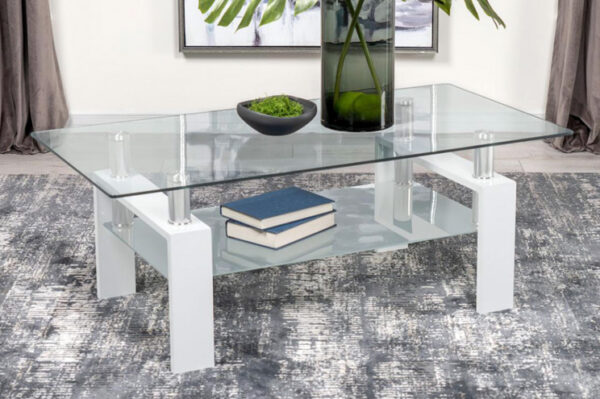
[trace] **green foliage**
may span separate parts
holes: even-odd
[[[259,100],[254,100],[248,108],[255,112],[277,117],[293,117],[300,116],[303,112],[303,106],[297,102],[284,95],[278,95]]]
[[[452,4],[452,0],[434,0],[435,3],[438,7],[449,15],[450,15],[451,8]],[[407,0],[403,0],[401,1],[405,1]]]
[[[294,14],[296,16],[301,13],[310,9],[315,6],[315,4],[319,1],[317,0],[296,0]]]
[[[476,19],[479,20],[479,15],[475,6],[473,2],[473,0],[465,0],[465,4],[467,8]]]
[[[199,7],[198,7],[203,14],[207,12],[210,8],[214,2],[214,0],[199,0]]]
[[[501,26],[506,28],[506,25],[499,15],[496,13],[488,1],[489,0],[477,0],[477,2],[486,15],[491,18],[494,23],[497,27]],[[452,0],[433,0],[438,7],[450,16],[452,4]],[[473,0],[464,0],[465,4],[467,8],[476,19],[479,20],[479,15],[475,6]]]
[[[200,11],[204,14],[211,10],[205,21],[210,24],[214,23],[223,12],[229,0],[218,0],[215,5],[215,0],[199,0],[198,7]],[[262,14],[260,26],[276,21],[281,17],[285,8],[286,0],[269,0]],[[240,13],[246,1],[247,0],[232,0],[230,5],[221,18],[218,23],[219,26],[229,26]],[[245,11],[237,30],[244,28],[250,25],[252,18],[256,12],[262,0],[249,0]],[[506,27],[505,23],[495,11],[487,0],[476,0],[482,11],[493,21],[496,26]],[[314,7],[319,0],[295,0],[294,16],[300,14]],[[450,15],[452,6],[452,0],[433,0],[435,5],[437,5],[441,10]],[[474,0],[464,0],[466,7],[475,18],[479,20],[479,14],[475,5]]]
[[[496,26],[496,27],[501,26],[505,28],[506,28],[506,24],[504,22],[500,17],[494,10],[487,0],[478,0],[478,2],[480,6],[486,15],[492,19]]]
[[[263,0],[251,0],[240,23],[237,28],[236,31],[246,27],[251,23],[254,14],[258,6],[261,2]]]
[[[224,14],[219,22],[218,26],[228,26],[239,13],[245,2],[245,0],[233,0],[231,4]]]
[[[269,0],[263,14],[260,22],[260,26],[270,23],[277,20],[282,16],[285,6],[286,0]]]
[[[205,20],[205,22],[209,23],[210,24],[214,23],[215,21],[219,16],[227,4],[228,0],[219,0],[218,2]]]

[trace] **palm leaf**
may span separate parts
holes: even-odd
[[[296,0],[295,4],[294,15],[296,16],[314,7],[318,1],[319,0]]]
[[[210,8],[214,2],[214,0],[199,0],[199,5],[198,7],[203,14],[207,12]]]
[[[452,3],[452,0],[434,0],[435,4],[447,14],[450,15]]]
[[[269,0],[269,1],[260,21],[260,26],[273,22],[281,17],[285,8],[285,4],[286,0]]]
[[[246,27],[251,23],[254,14],[258,6],[261,2],[263,0],[251,0],[250,4],[247,7],[241,22],[240,23],[237,28],[236,31]]]
[[[198,7],[203,14],[211,10],[205,21],[210,24],[214,23],[224,10],[229,0],[199,0]],[[260,22],[260,26],[273,22],[281,18],[285,7],[286,0],[269,0],[263,12]],[[246,0],[233,0],[219,21],[218,26],[229,26],[234,19],[240,14]],[[249,3],[237,28],[239,30],[249,26],[262,0],[249,0]],[[496,26],[506,27],[505,23],[492,7],[488,0],[477,0],[478,4],[486,15],[493,21]],[[318,0],[295,0],[294,15],[298,15],[312,8],[317,4]],[[452,0],[433,0],[436,6],[449,15],[450,15],[452,6]],[[479,20],[479,14],[476,8],[473,0],[464,0],[466,7],[473,16]]]
[[[239,13],[245,2],[245,0],[233,0],[221,19],[218,24],[220,26],[229,26],[234,19]]]
[[[465,0],[465,4],[467,8],[476,19],[479,20],[479,15],[472,0]]]
[[[485,13],[487,15],[493,20],[496,25],[496,26],[500,25],[506,28],[506,26],[504,22],[494,10],[491,6],[487,0],[478,0],[478,2],[480,6]]]
[[[208,16],[205,20],[206,23],[211,24],[215,22],[215,21],[219,16],[225,7],[228,1],[229,0],[219,0],[219,1],[215,6]]]

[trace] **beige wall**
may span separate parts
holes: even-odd
[[[320,68],[318,55],[278,55],[244,56],[240,55],[184,56],[178,52],[177,33],[177,0],[50,0],[58,55],[70,109],[72,114],[146,114],[197,111],[231,107],[240,100],[282,92],[310,98],[319,96]],[[456,1],[451,19],[442,14],[440,24],[440,52],[436,55],[398,55],[396,66],[396,87],[402,87],[437,82],[451,82],[532,113],[542,113],[544,109],[556,15],[556,0],[493,0],[492,4],[508,24],[508,30],[496,30],[489,19],[478,23],[467,13],[461,1]]]

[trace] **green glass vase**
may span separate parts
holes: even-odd
[[[321,0],[322,42],[322,125],[333,129],[348,131],[371,131],[385,129],[393,124],[394,84],[394,64],[395,0]]]

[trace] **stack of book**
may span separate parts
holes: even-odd
[[[237,239],[270,248],[277,249],[314,235],[335,226],[335,211],[333,205],[334,201],[324,197],[296,187],[291,187],[275,191],[223,204],[220,209],[221,215],[227,218],[226,227],[227,237]]]

